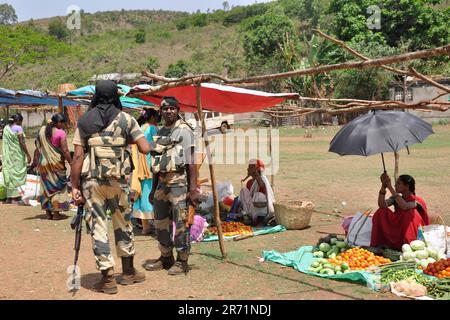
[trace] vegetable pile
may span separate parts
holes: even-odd
[[[418,283],[422,284],[422,280],[426,278],[415,271],[415,261],[400,261],[390,264],[378,267],[380,268],[381,279],[380,280],[383,285],[388,285],[392,282],[397,282],[411,278],[414,278]]]
[[[224,236],[230,237],[233,236],[249,234],[253,233],[253,231],[252,227],[243,224],[239,222],[222,222],[221,227],[222,225],[222,229]],[[212,227],[208,228],[209,233],[214,234],[218,234],[217,227]]]
[[[333,235],[320,239],[313,252],[314,257],[319,258],[336,258],[340,253],[344,252],[348,249],[348,245],[344,240],[340,239]]]
[[[450,258],[446,258],[448,259],[442,259],[436,262],[428,264],[428,265],[423,271],[425,274],[436,277],[440,279],[448,277],[450,277]]]
[[[437,300],[450,300],[450,280],[449,278],[445,278],[443,279],[438,279],[434,281],[429,282],[426,286],[428,291],[427,295]]]
[[[347,263],[351,270],[365,270],[370,267],[377,266],[384,264],[391,263],[391,260],[380,256],[377,256],[371,252],[367,250],[360,248],[353,248],[344,252],[335,258],[329,259],[329,262],[334,265],[342,265],[343,263]]]
[[[443,258],[443,255],[438,253],[436,249],[429,247],[427,248],[425,242],[418,240],[414,240],[416,241],[412,241],[410,245],[406,244],[402,245],[402,250],[403,254],[400,258],[401,260],[410,261],[416,261],[416,266],[421,269],[425,269],[428,265],[428,264],[433,263],[437,260]]]
[[[351,271],[349,267],[348,264],[344,263],[342,265],[338,266],[332,265],[328,260],[323,258],[319,258],[311,264],[310,269],[309,267],[308,271],[311,272],[328,275],[335,275],[352,272]]]

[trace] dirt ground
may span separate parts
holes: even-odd
[[[259,261],[263,250],[277,250],[283,252],[295,250],[301,246],[314,244],[325,233],[343,233],[340,225],[343,217],[368,208],[376,209],[380,175],[382,170],[380,157],[340,157],[328,152],[328,146],[337,128],[313,130],[313,138],[304,138],[303,129],[285,128],[280,131],[280,170],[275,179],[275,192],[278,201],[295,200],[309,200],[314,202],[318,211],[313,216],[310,228],[300,231],[292,231],[253,238],[238,242],[226,242],[228,257],[226,262],[221,260],[218,242],[193,244],[191,261],[191,271],[187,276],[171,277],[164,271],[152,273],[146,272],[147,282],[128,287],[120,287],[118,295],[108,296],[89,290],[100,277],[95,265],[89,236],[83,234],[79,265],[82,273],[81,290],[74,295],[68,292],[66,282],[70,275],[66,269],[73,264],[73,249],[74,235],[67,220],[57,222],[45,220],[45,215],[38,208],[22,207],[0,204],[0,239],[0,299],[44,299],[57,300],[102,299],[106,300],[153,299],[177,299],[186,300],[209,299],[217,300],[240,299],[296,299],[358,300],[363,299],[396,299],[394,295],[377,293],[359,284],[328,280],[306,275],[274,263]],[[424,144],[412,147],[410,156],[403,150],[400,159],[400,172],[412,174],[417,180],[417,193],[427,201],[431,215],[440,214],[448,224],[450,220],[450,195],[447,191],[450,184],[450,126],[434,127],[436,134],[428,138]],[[142,236],[136,231],[136,264],[140,265],[146,259],[159,257],[157,242],[153,237]],[[235,194],[239,193],[240,181],[246,174],[245,165],[219,166],[215,167],[218,181],[231,180],[235,188]],[[386,155],[389,173],[393,171],[393,155]],[[201,175],[207,178],[208,174],[203,167]],[[116,272],[122,271],[118,260]]]

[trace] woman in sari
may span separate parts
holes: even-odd
[[[131,183],[131,189],[134,193],[135,201],[133,207],[133,218],[142,220],[142,235],[150,235],[152,230],[151,222],[154,221],[154,214],[153,207],[149,201],[149,196],[152,190],[151,154],[145,155],[138,152],[136,145],[132,145],[132,157],[135,168],[132,174]],[[157,135],[157,124],[160,118],[157,112],[152,109],[146,109],[138,120],[142,131],[149,142],[153,142],[153,136]]]
[[[425,226],[429,224],[427,206],[423,199],[415,194],[415,182],[414,178],[408,175],[403,175],[398,178],[395,185],[395,190],[392,185],[390,177],[385,173],[381,177],[382,186],[379,195],[378,203],[379,209],[374,215],[372,220],[373,224],[372,229],[371,246],[376,247],[383,246],[395,249],[400,251],[403,244],[408,244],[412,241],[417,239],[419,226]],[[387,188],[393,196],[385,200],[386,193]],[[394,204],[394,211],[388,208]]]
[[[6,203],[11,204],[22,204],[18,188],[23,186],[26,184],[27,170],[27,164],[31,162],[31,158],[26,145],[24,131],[22,127],[23,117],[19,114],[15,114],[9,120],[9,124],[5,126],[3,134],[3,170],[4,184],[6,189],[7,197]]]
[[[51,118],[51,122],[47,125],[41,128],[36,139],[36,148],[34,160],[34,166],[37,166],[39,172],[41,177],[41,184],[42,194],[39,199],[41,204],[42,210],[46,211],[47,218],[50,220],[61,220],[68,217],[59,213],[69,210],[69,205],[70,197],[67,191],[67,185],[66,160],[71,166],[72,160],[68,146],[66,133],[63,129],[67,123],[67,118],[62,114],[56,114]]]

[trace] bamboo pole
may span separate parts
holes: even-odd
[[[64,110],[63,101],[63,100],[62,96],[58,96],[58,113],[62,114]]]
[[[270,152],[271,162],[272,170],[273,168],[273,155],[272,138],[272,131],[273,127],[271,122],[270,126],[269,137],[269,148]],[[271,186],[274,191],[274,182],[275,176],[274,172],[272,172],[271,177]]]
[[[197,83],[196,87],[197,101],[198,115],[201,120],[202,128],[202,134],[204,141],[209,164],[209,169],[210,173],[214,204],[214,212],[215,220],[218,232],[220,248],[222,254],[222,258],[226,259],[227,255],[225,247],[222,229],[220,215],[219,207],[218,196],[216,188],[216,183],[214,166],[212,162],[212,156],[210,150],[210,142],[206,131],[206,127],[205,120],[203,114],[201,99],[201,85]]]
[[[395,182],[398,178],[399,170],[399,154],[398,152],[394,152],[395,162],[395,169],[394,174]]]

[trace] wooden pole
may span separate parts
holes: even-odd
[[[62,96],[58,96],[58,113],[62,114],[64,110],[63,101],[63,100]]]
[[[398,178],[399,168],[399,154],[398,152],[394,152],[395,160],[395,169],[394,174],[395,182]]]
[[[272,170],[273,171],[274,165],[273,164],[273,156],[272,139],[272,123],[270,124],[269,141],[269,148],[271,160],[271,164]],[[271,186],[274,191],[274,180],[275,176],[274,171],[271,175]]]
[[[198,111],[198,115],[202,125],[202,134],[204,141],[209,164],[209,169],[210,173],[214,204],[214,212],[215,220],[218,232],[220,248],[222,254],[222,258],[226,259],[227,255],[225,247],[222,229],[220,216],[218,196],[216,188],[216,183],[214,167],[212,161],[212,156],[210,150],[210,144],[208,136],[206,132],[206,127],[205,120],[203,114],[201,99],[201,85],[197,83],[196,87],[197,103]]]

